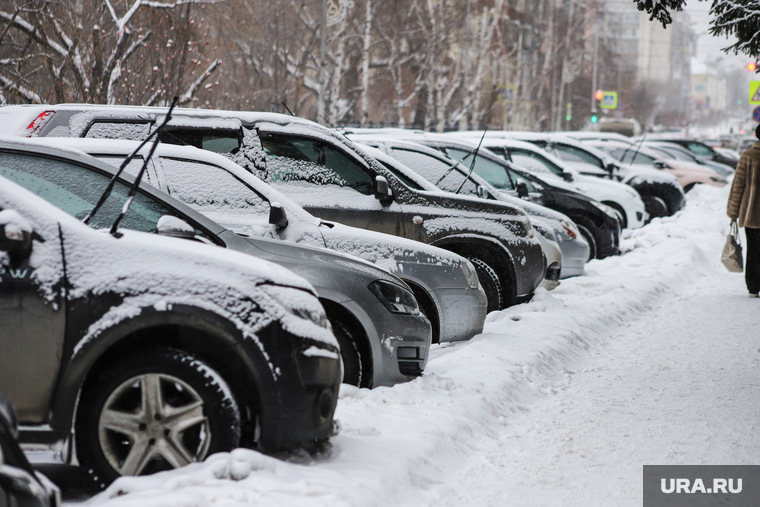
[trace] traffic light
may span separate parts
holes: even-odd
[[[751,62],[746,65],[746,69],[751,72],[752,72],[756,71],[757,67],[757,65],[755,62]]]
[[[598,117],[596,112],[592,112],[591,117],[590,119],[591,123],[597,123],[598,121]]]
[[[604,95],[604,92],[601,90],[597,90],[594,95],[594,98],[599,101],[603,99]]]

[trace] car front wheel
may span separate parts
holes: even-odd
[[[156,349],[126,357],[87,382],[80,398],[80,408],[76,424],[76,437],[78,457],[83,469],[99,487],[103,488],[121,475],[144,475],[201,461],[214,452],[231,450],[239,444],[241,429],[240,412],[230,388],[218,373],[188,353],[172,349]]]
[[[487,297],[487,312],[499,310],[506,306],[504,290],[501,280],[495,270],[486,262],[474,256],[468,256],[467,258],[474,266],[480,282]]]

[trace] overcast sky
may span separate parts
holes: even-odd
[[[712,1],[707,1],[687,0],[687,5],[684,10],[688,13],[691,19],[694,32],[698,37],[696,58],[705,63],[710,63],[718,59],[722,60],[723,64],[731,68],[735,66],[739,68],[743,67],[750,61],[749,57],[742,55],[734,56],[732,52],[729,56],[720,49],[731,45],[735,39],[734,38],[728,39],[725,37],[714,37],[708,33],[709,25],[711,18],[709,11]]]

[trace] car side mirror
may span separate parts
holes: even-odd
[[[376,176],[375,181],[375,196],[380,202],[384,206],[388,206],[393,202],[394,198],[393,194],[389,186],[388,182],[386,178],[382,176]]]
[[[523,199],[528,198],[529,194],[529,190],[527,184],[523,182],[521,182],[516,185],[516,189],[517,195],[518,197]]]
[[[287,215],[285,210],[281,204],[277,202],[273,202],[270,204],[269,223],[275,226],[278,230],[283,229],[287,227],[289,222],[288,221]]]
[[[33,232],[29,223],[20,215],[16,211],[7,209],[0,212],[0,251],[4,251],[14,257],[20,257],[24,258],[30,255],[32,248],[32,236]]]
[[[565,181],[570,182],[572,182],[574,178],[573,179],[573,174],[572,174],[568,172],[564,172],[562,173],[562,177]]]
[[[490,196],[489,192],[482,186],[477,184],[476,191],[478,198],[484,199],[488,199]]]
[[[610,162],[606,164],[605,169],[611,176],[620,168],[615,164],[611,162]]]
[[[17,439],[18,437],[18,425],[16,415],[12,405],[8,399],[0,392],[0,425],[3,425],[12,436]]]
[[[159,235],[186,239],[195,239],[195,229],[182,219],[169,215],[164,215],[157,221],[157,232]]]

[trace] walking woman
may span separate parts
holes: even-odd
[[[733,220],[738,221],[739,228],[744,226],[747,240],[745,278],[750,297],[757,297],[760,290],[760,140],[742,154],[737,166],[729,196],[727,211],[728,216]],[[755,131],[756,138],[760,139],[760,124]]]

